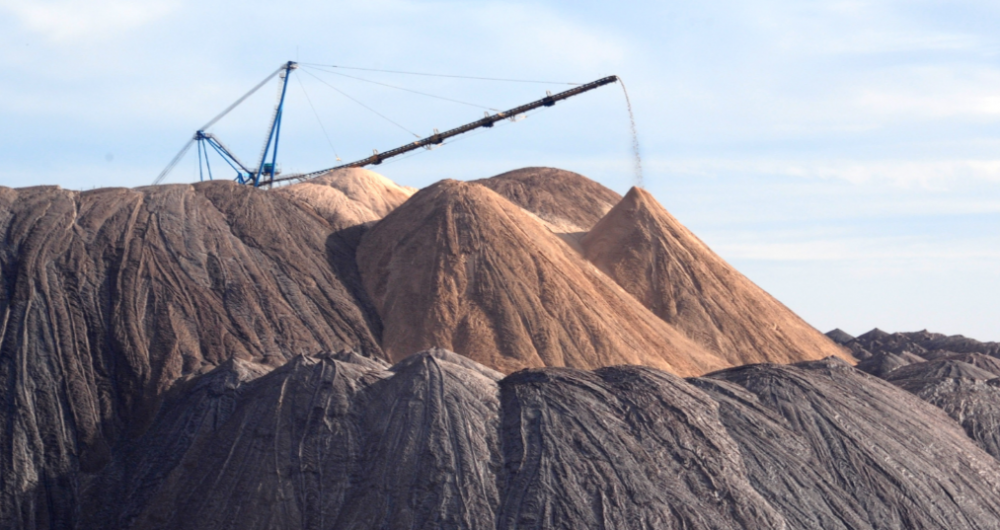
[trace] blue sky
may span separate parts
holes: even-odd
[[[578,82],[618,73],[628,85],[639,132],[647,187],[669,210],[726,259],[822,331],[838,326],[856,335],[876,326],[889,330],[924,329],[1000,341],[1000,36],[1000,5],[996,2],[846,1],[584,2],[197,2],[181,0],[0,1],[0,145],[2,186],[56,184],[72,189],[147,185],[197,128],[286,60],[362,67]],[[434,151],[380,166],[378,171],[405,185],[422,186],[441,178],[476,179],[527,165],[555,166],[580,172],[622,193],[633,184],[627,116],[620,89],[612,85]],[[279,160],[286,172],[334,166],[334,153],[350,161],[413,140],[408,130],[423,135],[481,117],[482,111],[313,70],[292,80]],[[368,79],[434,93],[492,108],[507,108],[567,87],[346,72]],[[246,159],[258,154],[276,89],[269,85],[212,130]],[[402,126],[391,125],[333,91],[316,77],[367,103]],[[194,157],[188,156],[167,182],[197,179]],[[331,139],[328,143],[307,101],[307,93]]]

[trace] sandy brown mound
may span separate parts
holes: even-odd
[[[413,188],[400,186],[385,177],[374,172],[358,168],[348,168],[330,172],[305,182],[292,185],[275,190],[275,193],[280,194],[311,207],[320,215],[336,226],[347,227],[380,219],[404,202],[417,190]]]
[[[372,228],[363,238],[356,257],[365,285],[384,321],[383,348],[394,361],[432,346],[445,347],[505,373],[526,367],[563,366],[586,368],[617,364],[641,364],[663,368],[687,376],[725,365],[719,358],[699,347],[659,319],[593,267],[535,219],[484,186],[445,180],[422,190]]]
[[[515,204],[536,215],[556,233],[576,233],[589,231],[621,198],[619,194],[579,174],[554,168],[530,167],[508,172],[489,178],[473,182],[488,187]]]
[[[623,200],[604,217],[582,241],[585,256],[662,319],[678,328],[696,342],[735,365],[765,362],[786,363],[824,358],[831,355],[849,359],[849,355],[828,338],[808,324],[725,262],[672,216],[646,191],[633,187]]]

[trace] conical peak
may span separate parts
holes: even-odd
[[[845,344],[850,341],[854,340],[854,337],[846,332],[839,328],[834,329],[824,334],[835,342],[839,344]]]
[[[640,202],[643,201],[651,200],[655,201],[655,199],[647,190],[633,185],[628,191],[622,201]]]
[[[621,210],[632,211],[635,216],[648,215],[677,228],[682,228],[685,232],[690,233],[650,192],[643,188],[632,186],[623,199],[616,207],[617,209],[620,205]]]
[[[199,381],[203,382],[198,384],[209,384],[217,380],[226,381],[228,380],[242,382],[248,382],[268,373],[273,369],[273,367],[250,361],[233,357],[223,362],[205,374]]]
[[[834,343],[799,318],[727,263],[664,209],[648,191],[633,186],[626,195],[582,240],[584,256],[659,317],[686,333],[690,338],[734,364],[761,362],[787,362],[845,355]]]
[[[857,337],[858,339],[870,341],[871,340],[880,340],[890,336],[891,334],[880,329],[876,327],[869,331]]]
[[[595,227],[605,224],[610,219],[615,219],[621,222],[623,217],[636,219],[643,218],[651,218],[678,227],[682,226],[659,202],[649,191],[638,187],[632,187],[621,200],[601,220]]]
[[[469,194],[475,194],[482,191],[481,187],[473,185],[468,182],[452,179],[443,179],[421,190],[423,192],[433,193],[443,195],[454,195],[459,196]]]
[[[686,248],[681,253],[685,255],[692,251],[713,262],[718,259],[704,244],[678,221],[646,190],[633,186],[622,199],[583,237],[582,244],[585,255],[592,261],[601,261],[600,256],[619,251],[651,251],[650,246],[661,247],[672,255],[677,254],[681,247]]]
[[[417,217],[428,218],[460,212],[469,214],[461,217],[458,222],[475,224],[496,222],[495,213],[504,212],[504,217],[513,215],[519,218],[525,216],[518,207],[488,188],[474,183],[449,179],[445,179],[420,190],[394,212],[391,218],[396,219],[403,217]]]
[[[486,191],[483,187],[472,184],[468,182],[451,179],[444,179],[422,189],[415,194],[415,197],[440,197],[446,200],[453,200],[463,196],[474,196],[481,195]]]

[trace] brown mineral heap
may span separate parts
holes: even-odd
[[[994,529],[1000,519],[1000,344],[926,332],[841,336],[845,346],[876,363],[885,381],[835,359],[736,365],[756,361],[794,361],[832,355],[847,356],[715,255],[640,189],[623,198],[578,174],[533,167],[474,183],[443,181],[415,193],[366,170],[339,171],[305,183],[268,191],[224,182],[76,192],[48,186],[0,191],[0,529],[403,528],[413,529],[634,528]]]
[[[582,233],[590,230],[621,198],[619,194],[577,173],[553,168],[532,167],[512,171],[474,182],[490,188],[510,201],[540,218],[555,233]]]
[[[304,182],[280,188],[276,192],[311,207],[320,215],[335,225],[345,227],[356,225],[380,219],[407,200],[416,190],[412,188],[400,186],[383,176],[368,170],[357,168],[348,168],[329,172]]]
[[[585,256],[660,318],[674,326],[703,347],[719,355],[731,365],[766,362],[787,363],[835,356],[851,360],[846,352],[724,261],[671,215],[645,190],[634,188],[581,240]]]
[[[372,228],[363,238],[356,257],[364,283],[382,319],[384,330],[381,345],[394,362],[432,346],[447,348],[507,373],[526,367],[563,366],[590,368],[618,364],[642,364],[661,368],[683,375],[695,375],[729,365],[697,345],[643,307],[532,216],[484,186],[456,181],[443,181],[422,190]]]

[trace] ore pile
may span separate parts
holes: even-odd
[[[938,362],[887,382],[850,367],[852,357],[729,266],[640,189],[621,196],[579,175],[549,168],[529,168],[474,182],[443,181],[416,192],[363,169],[332,173],[309,182],[267,191],[222,182],[79,192],[50,187],[0,189],[0,312],[0,416],[0,528],[948,528],[993,528],[1000,517],[1000,464],[983,449],[996,453],[986,405],[940,385],[924,388],[924,381],[974,381],[976,396],[988,394],[994,350],[976,350],[971,342],[928,335],[891,354]],[[880,355],[870,342],[847,346],[866,362]]]

